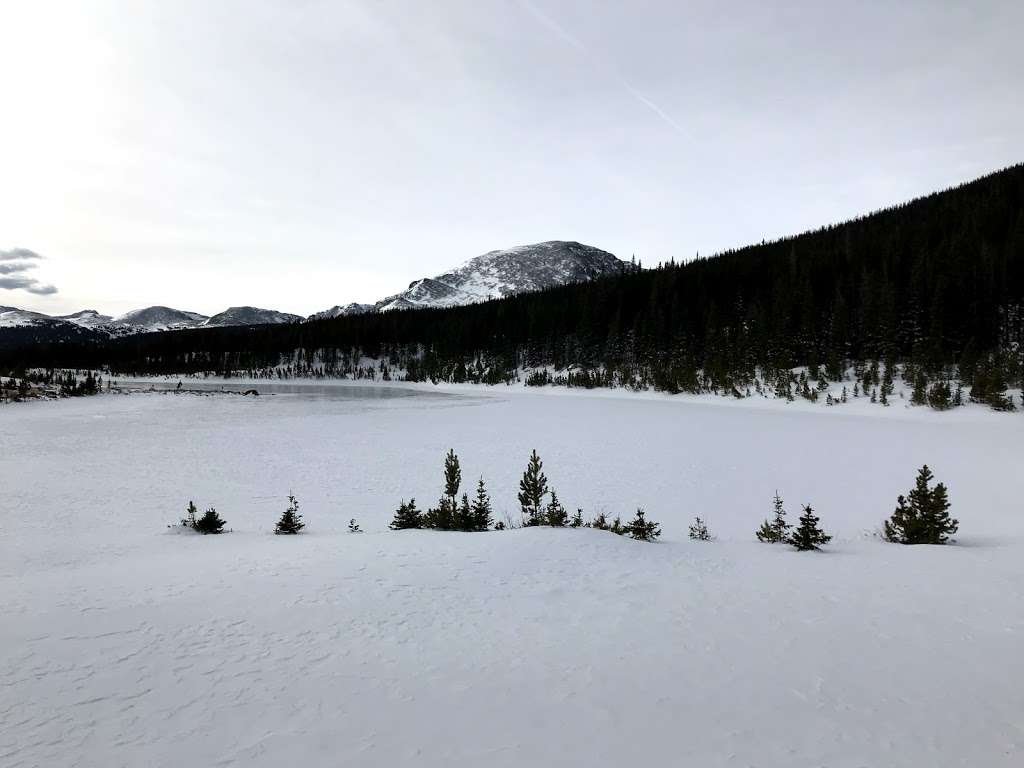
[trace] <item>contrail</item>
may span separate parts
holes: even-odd
[[[622,75],[614,65],[603,62],[580,40],[574,36],[535,6],[530,0],[519,0],[519,5],[526,11],[539,23],[596,64],[609,69],[620,85],[638,101],[649,109],[679,134],[689,138],[688,131],[653,101],[638,90]]]

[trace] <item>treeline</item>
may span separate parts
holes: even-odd
[[[806,365],[812,377],[840,381],[853,362],[882,361],[884,371],[903,362],[915,383],[962,382],[984,396],[1021,383],[1024,362],[1024,165],[1018,165],[963,185],[845,223],[680,264],[671,261],[653,268],[465,307],[387,312],[279,326],[202,329],[128,337],[107,342],[7,352],[7,364],[108,368],[123,374],[250,374],[271,376],[285,367],[295,375],[401,378],[416,381],[499,383],[522,380],[522,371],[533,371],[534,382],[590,387],[619,386],[678,392],[742,392],[756,380]]]

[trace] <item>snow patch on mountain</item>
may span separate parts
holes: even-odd
[[[113,319],[112,324],[118,326],[127,326],[142,332],[172,330],[196,327],[208,320],[207,316],[194,312],[178,310],[164,306],[153,306],[142,309],[131,311]]]

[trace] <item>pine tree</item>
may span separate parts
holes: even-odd
[[[820,545],[826,544],[831,540],[831,536],[826,535],[822,529],[818,526],[819,518],[813,514],[813,510],[809,505],[805,505],[803,513],[799,519],[799,524],[795,531],[791,534],[788,540],[790,544],[800,551],[805,551],[819,549]]]
[[[294,495],[288,494],[289,504],[276,525],[275,530],[275,534],[298,534],[305,526],[298,511],[299,505]]]
[[[607,530],[618,535],[624,535],[627,531],[621,520],[620,516],[617,515],[609,526]]]
[[[660,536],[660,528],[659,524],[653,521],[647,521],[645,518],[645,513],[642,508],[638,508],[635,517],[624,527],[621,526],[621,522],[618,517],[612,524],[612,531],[618,533],[624,533],[629,535],[634,539],[640,541],[652,541],[656,539]]]
[[[584,527],[584,521],[583,516],[582,509],[578,508],[572,517],[570,521],[569,526],[573,528],[577,528]]]
[[[359,525],[353,517],[349,522],[348,529],[350,533],[361,533],[362,531]]]
[[[900,495],[897,500],[897,506],[890,518],[884,524],[884,536],[890,542],[905,544],[944,544],[949,536],[958,530],[958,520],[950,518],[948,511],[950,506],[946,487],[941,483],[930,489],[930,482],[935,478],[928,466],[924,465],[918,472],[914,489],[909,492],[908,498]]]
[[[560,503],[556,491],[552,488],[550,492],[550,500],[545,511],[545,521],[547,525],[554,527],[564,527],[568,521],[567,511]]]
[[[774,511],[774,517],[772,521],[765,520],[756,533],[758,540],[767,543],[779,543],[787,541],[788,531],[792,526],[786,522],[786,514],[783,506],[783,502],[776,491],[776,493],[773,499]]]
[[[399,507],[396,511],[393,519],[389,527],[393,530],[418,529],[423,528],[423,521],[421,513],[416,507],[414,498],[408,503],[402,501]]]
[[[456,501],[461,483],[461,470],[459,461],[453,449],[450,449],[445,458],[445,466],[444,470],[445,482],[445,494],[450,500],[453,510],[456,506]]]
[[[520,483],[520,492],[518,496],[522,512],[525,518],[524,524],[528,526],[535,526],[543,524],[544,514],[542,506],[544,497],[547,493],[547,479],[542,470],[543,464],[534,448]]]
[[[473,531],[473,517],[472,508],[467,494],[463,493],[455,514],[454,529],[461,531]]]
[[[193,501],[190,499],[186,511],[186,516],[181,521],[181,525],[189,528],[196,529],[197,523],[197,513],[198,511]]]
[[[598,530],[607,531],[611,529],[608,523],[604,512],[600,512],[591,522],[588,527]]]
[[[473,501],[471,509],[471,514],[472,526],[470,530],[477,531],[486,531],[490,528],[492,521],[492,511],[490,498],[486,491],[485,485],[482,476],[478,482],[478,486],[475,499]]]
[[[194,529],[203,534],[220,534],[226,522],[220,518],[214,507],[210,507],[204,514],[195,524]]]
[[[695,517],[694,523],[689,526],[689,537],[692,539],[702,541],[710,541],[711,537],[705,522],[699,517]]]

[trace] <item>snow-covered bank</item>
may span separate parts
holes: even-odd
[[[101,397],[26,405],[1,413],[6,449],[1,455],[0,596],[0,757],[9,765],[519,765],[1016,766],[1024,748],[1024,670],[1019,659],[1024,620],[1023,419],[967,407],[948,414],[873,406],[874,419],[843,408],[801,410],[801,403],[762,408],[649,395],[418,385],[405,397]],[[628,515],[640,504],[663,526],[663,541],[649,546],[595,531],[535,530],[480,534],[386,531],[401,498],[431,504],[440,491],[442,454],[449,446],[459,451],[467,484],[484,474],[498,510],[516,510],[516,485],[531,447],[540,450],[550,480],[569,509]],[[869,537],[926,461],[948,487],[961,530],[956,547],[898,547]],[[752,540],[777,488],[794,517],[800,502],[811,502],[835,540],[825,553],[802,554]],[[235,532],[219,538],[172,534],[164,525],[178,520],[188,499],[218,508]],[[309,533],[287,539],[270,533],[290,489],[300,498]],[[706,518],[718,541],[704,544],[684,538],[694,513]],[[357,517],[367,534],[347,534],[348,518]]]

